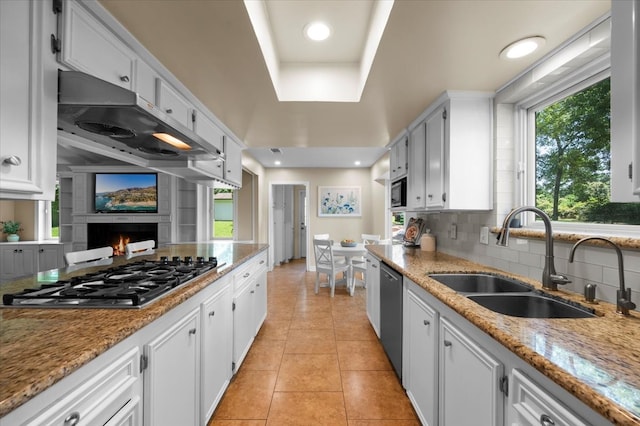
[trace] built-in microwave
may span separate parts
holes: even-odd
[[[392,182],[391,186],[390,203],[392,208],[402,207],[406,207],[406,193],[407,181],[406,177],[393,182]]]

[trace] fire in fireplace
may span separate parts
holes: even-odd
[[[124,255],[125,251],[125,247],[127,243],[149,240],[157,241],[158,234],[157,223],[88,223],[88,237],[87,248],[90,249],[109,246],[113,247],[114,255]]]

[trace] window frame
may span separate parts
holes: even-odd
[[[535,152],[535,113],[539,110],[611,76],[610,60],[590,62],[576,72],[560,80],[555,84],[531,96],[515,105],[514,115],[515,125],[517,178],[515,182],[515,193],[520,205],[535,205],[536,163]],[[552,221],[554,232],[616,236],[640,238],[640,225],[623,225],[603,224],[584,222],[568,222]],[[531,212],[525,212],[522,223],[525,228],[540,230],[544,229],[543,222],[535,220],[535,215]]]

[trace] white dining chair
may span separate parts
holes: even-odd
[[[330,290],[330,296],[334,297],[336,282],[336,274],[343,273],[343,277],[349,274],[350,265],[341,260],[335,259],[333,253],[333,241],[326,239],[314,239],[313,243],[314,247],[314,252],[316,264],[316,270],[315,293],[318,295],[320,283],[320,274],[327,274]]]
[[[366,259],[363,257],[352,258],[352,270],[353,276],[355,281],[360,282],[362,286],[366,288]],[[366,245],[373,244],[378,244],[380,241],[380,235],[374,234],[361,234],[362,243]],[[357,272],[361,273],[362,279],[358,281],[355,277]]]
[[[67,265],[66,271],[69,272],[80,269],[93,266],[98,266],[111,264],[113,261],[112,257],[113,255],[113,248],[109,246],[110,247],[103,247],[85,250],[64,253],[64,258]]]
[[[330,235],[327,233],[325,234],[315,234],[313,237],[315,241],[315,239],[322,240],[328,240],[330,239]]]
[[[128,259],[139,256],[152,254],[155,253],[154,247],[156,241],[152,240],[139,241],[141,242],[128,243],[125,247],[125,257]]]

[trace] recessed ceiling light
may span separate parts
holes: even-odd
[[[358,166],[362,163],[360,161],[356,161],[355,160],[354,165]]]
[[[331,29],[327,24],[317,21],[307,24],[304,29],[304,34],[310,39],[314,41],[324,41],[331,35]]]
[[[534,36],[519,40],[510,44],[501,51],[499,55],[501,59],[517,59],[528,55],[532,53],[540,47],[544,45],[546,41],[544,37],[538,36]]]
[[[278,160],[277,160],[275,161],[274,162],[275,165],[279,165],[282,163]]]

